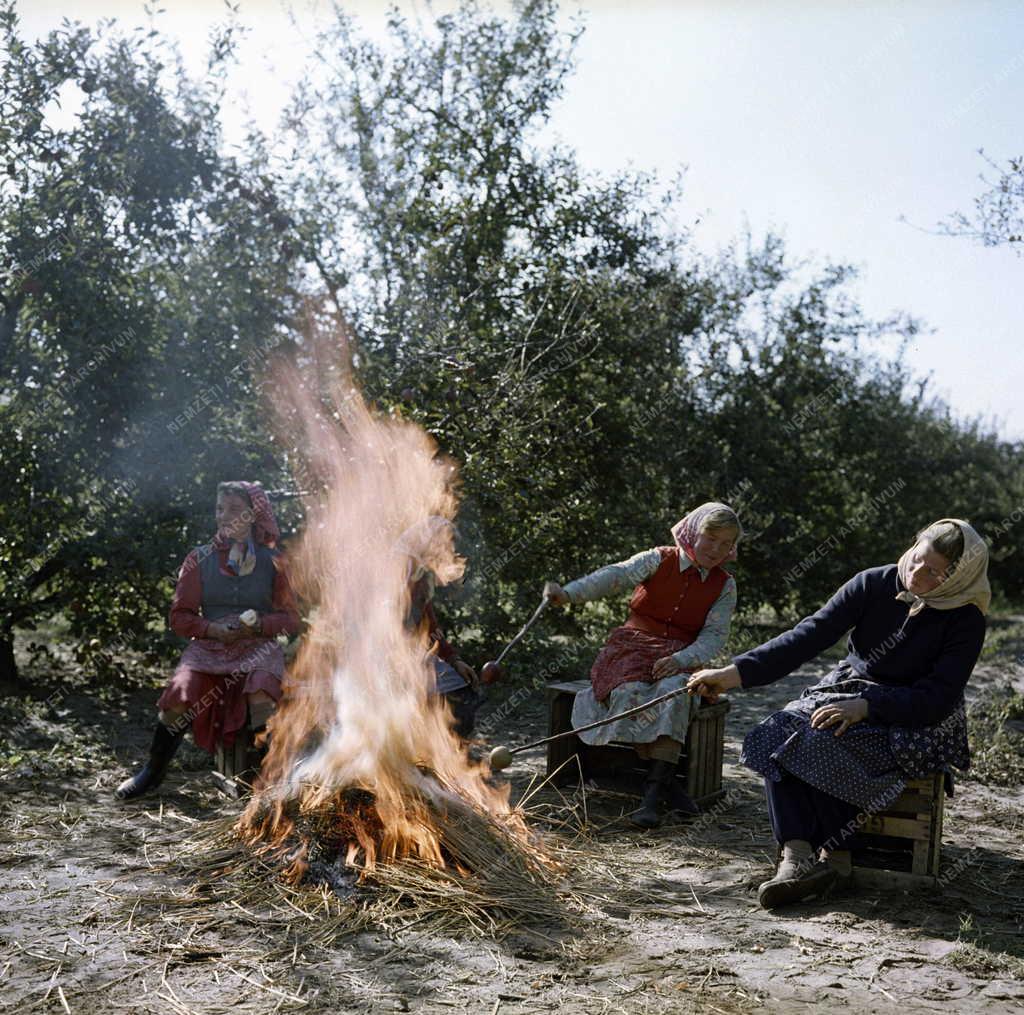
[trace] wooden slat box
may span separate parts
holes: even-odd
[[[945,781],[943,773],[934,773],[926,777],[909,780],[903,792],[889,808],[869,817],[850,840],[849,846],[854,867],[863,870],[880,870],[905,873],[933,879],[939,875],[941,856],[941,841],[944,811]]]
[[[710,706],[701,699],[690,725],[676,777],[684,784],[687,793],[702,810],[723,796],[722,777],[725,717],[731,706],[726,698]],[[563,784],[578,778],[581,767],[585,778],[638,793],[647,768],[630,745],[614,743],[602,746],[585,745],[578,736],[569,736],[547,745],[547,775],[553,775],[554,784]],[[547,689],[549,708],[549,735],[572,729],[571,716],[573,701],[577,692],[591,686],[586,679],[548,684]],[[580,765],[568,760],[578,754]]]
[[[246,725],[237,731],[232,745],[226,748],[222,741],[216,745],[214,756],[214,770],[211,775],[219,789],[233,798],[238,798],[249,791],[249,787],[237,781],[237,777],[243,774],[249,767],[256,752],[253,741],[253,731]]]

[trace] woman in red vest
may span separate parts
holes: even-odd
[[[725,504],[710,501],[691,511],[671,529],[676,545],[647,550],[562,586],[549,587],[549,598],[554,605],[577,604],[620,593],[635,585],[626,624],[614,629],[591,667],[591,688],[578,693],[573,704],[572,725],[579,727],[646,702],[685,685],[689,671],[701,669],[723,649],[727,638],[737,596],[735,579],[720,566],[736,557],[736,545],[743,531],[735,512]],[[633,823],[646,829],[660,824],[659,806],[662,802],[690,814],[698,810],[674,777],[690,717],[690,707],[685,694],[638,715],[579,735],[587,744],[632,743],[640,757],[650,762],[641,807],[629,815]]]

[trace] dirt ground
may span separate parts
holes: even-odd
[[[0,1011],[215,1013],[249,1011],[576,1013],[803,1011],[937,1011],[1020,1012],[1024,1004],[1024,786],[998,788],[962,779],[947,806],[941,884],[930,888],[862,885],[826,903],[804,903],[773,915],[757,908],[755,887],[771,871],[773,852],[759,780],[737,763],[743,734],[767,712],[790,699],[822,670],[817,665],[760,691],[734,695],[727,727],[724,801],[702,816],[642,834],[620,819],[635,803],[624,795],[586,793],[588,869],[576,871],[576,883],[589,884],[599,905],[576,932],[516,934],[500,942],[466,936],[442,937],[415,928],[396,935],[362,932],[328,947],[279,941],[272,950],[260,915],[238,907],[237,920],[205,924],[174,916],[174,899],[186,886],[154,868],[184,836],[242,806],[216,793],[206,756],[187,743],[160,793],[129,805],[118,805],[110,792],[146,747],[157,689],[97,695],[58,689],[47,702],[0,701],[6,737],[0,752],[0,865],[3,881],[0,921]],[[1019,638],[978,665],[970,690],[975,697],[1010,684],[1024,692]],[[545,707],[536,693],[504,719],[502,741],[520,745],[547,733]],[[507,772],[518,795],[543,771],[543,750],[522,754]],[[142,890],[166,893],[169,907],[146,920],[124,903]],[[564,800],[546,788],[530,800],[539,815],[582,803],[577,791]],[[499,689],[488,707],[499,707],[512,691]]]

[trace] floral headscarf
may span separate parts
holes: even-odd
[[[249,574],[254,570],[256,560],[255,553],[256,545],[261,544],[271,548],[275,547],[280,537],[280,530],[269,500],[260,483],[245,481],[230,481],[230,485],[244,489],[248,495],[252,506],[249,514],[252,528],[250,537],[246,540],[233,540],[219,532],[215,536],[213,543],[216,548],[230,547],[227,565],[228,569],[241,577]]]
[[[691,561],[696,562],[693,546],[702,530],[708,516],[716,511],[722,510],[733,511],[726,504],[719,502],[706,502],[691,511],[672,527],[671,531],[675,542]],[[734,561],[737,557],[737,545],[734,545],[725,561]],[[737,544],[743,532],[739,531],[737,538]]]

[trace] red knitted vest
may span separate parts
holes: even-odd
[[[720,567],[713,568],[702,583],[698,569],[693,564],[680,573],[679,566],[680,548],[674,546],[659,548],[662,560],[656,572],[636,587],[630,602],[630,614],[624,626],[642,630],[650,634],[682,641],[689,645],[695,640],[703,628],[709,611],[721,593],[730,575]]]

